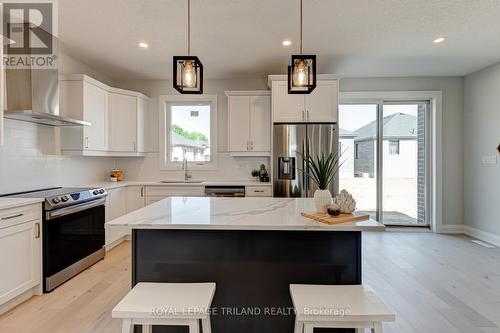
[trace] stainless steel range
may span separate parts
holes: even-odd
[[[104,231],[106,190],[102,188],[52,188],[40,190],[4,195],[9,197],[40,198],[46,198],[43,207],[43,266],[44,292],[50,291],[105,257],[105,236]]]

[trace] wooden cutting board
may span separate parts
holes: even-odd
[[[336,224],[348,222],[353,222],[358,221],[369,220],[369,215],[365,214],[341,214],[338,216],[331,216],[327,214],[323,213],[313,212],[302,212],[301,215],[307,218],[309,218],[323,223],[333,225],[331,224]]]

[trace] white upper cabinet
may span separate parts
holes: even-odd
[[[61,113],[66,116],[77,119],[82,119],[91,123],[91,126],[75,127],[64,127],[60,130],[62,134],[61,147],[63,154],[94,156],[143,156],[145,151],[144,138],[145,115],[147,104],[147,97],[139,93],[110,87],[85,75],[67,75],[60,79],[60,103]]]
[[[109,150],[119,152],[135,152],[137,145],[137,97],[123,94],[110,92],[109,97],[109,140],[110,138]]]
[[[276,122],[290,123],[295,122],[300,122],[304,121],[305,111],[305,99],[304,95],[298,94],[288,94],[288,88],[287,81],[274,81],[272,84],[272,99],[273,121]]]
[[[273,80],[271,84],[272,94],[273,123],[314,122],[337,122],[338,118],[338,80],[320,80],[317,81],[317,85],[311,94],[288,94],[287,81],[279,80]]]
[[[245,151],[249,150],[250,122],[250,96],[228,96],[228,108],[229,112],[228,116],[229,120],[229,125],[228,129],[229,135],[229,151]]]
[[[60,111],[62,115],[75,119],[81,119],[90,123],[92,126],[74,127],[62,127],[61,130],[62,137],[61,146],[62,151],[73,152],[85,152],[91,154],[93,152],[98,155],[108,150],[107,130],[108,116],[108,97],[107,86],[97,81],[85,76],[70,76],[65,79],[60,79]]]
[[[267,91],[226,91],[228,98],[228,150],[234,156],[269,156],[271,149],[271,106],[270,93]]]
[[[305,96],[305,102],[306,118],[308,122],[338,122],[338,81],[330,80],[328,81],[318,81],[316,87],[311,94]]]
[[[271,96],[250,96],[250,147],[252,151],[259,152],[271,152]]]

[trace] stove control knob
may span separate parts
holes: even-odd
[[[105,193],[105,190],[103,189],[99,189],[99,193],[101,194]]]
[[[99,190],[94,190],[93,193],[94,195],[98,195],[99,194]]]
[[[52,201],[55,205],[56,204],[60,203],[60,199],[58,198],[53,198]]]
[[[60,198],[62,202],[67,202],[69,199],[69,197],[67,196],[63,196]]]

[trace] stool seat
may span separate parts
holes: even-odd
[[[292,300],[296,313],[296,333],[309,332],[316,327],[339,328],[371,328],[375,332],[382,332],[381,322],[391,321],[395,321],[395,316],[369,286],[365,285],[290,285],[290,291]]]
[[[216,283],[138,283],[115,307],[112,311],[112,318],[123,318],[123,323],[122,332],[132,332],[134,325],[143,325],[143,332],[151,332],[151,325],[179,326],[177,325],[189,326],[189,333],[199,333],[199,320],[201,322],[204,333],[210,333],[210,308],[214,295],[216,287]]]

